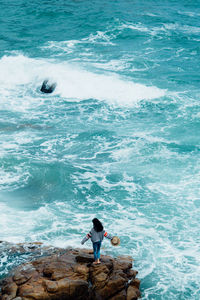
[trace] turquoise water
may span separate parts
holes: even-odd
[[[47,244],[64,247],[68,246],[81,247],[80,242],[85,233],[91,228],[93,216],[100,218],[108,232],[119,235],[121,239],[121,247],[111,248],[109,241],[104,241],[103,252],[116,255],[127,254],[133,256],[141,281],[142,299],[200,299],[200,247],[199,221],[200,217],[200,142],[198,134],[200,127],[200,66],[199,62],[200,48],[200,1],[121,1],[77,1],[44,1],[0,0],[0,107],[1,111],[0,128],[0,212],[0,240],[11,242],[22,242],[41,241]],[[41,94],[39,89],[45,77],[57,82],[57,88],[53,94]],[[4,251],[0,256],[0,277],[4,276],[12,265],[22,260],[10,261]],[[89,241],[85,247],[92,247]]]

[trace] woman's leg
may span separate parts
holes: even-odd
[[[97,244],[97,263],[100,263],[100,250],[101,246],[101,242],[100,240]]]
[[[94,242],[93,244],[93,248],[94,260],[97,261],[97,242]]]

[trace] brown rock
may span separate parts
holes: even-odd
[[[20,271],[16,273],[15,274],[13,277],[13,279],[17,285],[20,285],[26,283],[32,276],[32,274],[31,273],[27,273],[22,271],[21,273]]]
[[[105,264],[101,263],[103,264],[97,265],[92,265],[90,269],[91,273],[91,274],[92,277],[96,277],[98,274],[103,272],[104,273],[109,274],[110,272],[110,271],[109,267]]]
[[[125,272],[128,272],[132,267],[132,261],[130,260],[115,260],[114,263],[114,268],[122,270]]]
[[[131,280],[130,285],[136,287],[138,290],[140,287],[140,280],[138,278],[134,278],[136,279]]]
[[[128,274],[126,275],[130,278],[135,278],[137,276],[138,272],[138,271],[130,269],[129,269],[126,274]]]
[[[72,249],[56,249],[56,253],[48,256],[44,256],[32,262],[27,263],[17,268],[13,272],[12,276],[5,279],[0,283],[1,290],[0,295],[0,300],[90,300],[129,300],[137,299],[140,295],[139,288],[140,282],[136,277],[137,271],[132,270],[132,257],[121,257],[114,259],[109,256],[101,256],[101,265],[93,265],[93,256],[90,250]]]
[[[73,269],[74,273],[78,275],[76,276],[79,277],[81,279],[88,281],[89,275],[89,269],[86,265],[80,264],[76,264]]]
[[[44,284],[42,279],[41,279],[36,282],[34,282],[34,285],[30,283],[26,283],[23,285],[19,287],[18,293],[19,297],[20,295],[23,299],[24,297],[33,299],[38,300],[44,300],[49,299],[48,294],[45,288],[45,284]]]
[[[140,292],[137,288],[133,286],[129,286],[127,290],[127,300],[136,300],[141,296]]]
[[[90,254],[93,255],[93,250],[89,249],[81,249],[81,252],[84,253]]]
[[[47,290],[49,293],[53,293],[57,292],[58,288],[58,283],[56,281],[44,280],[44,285],[45,285]]]
[[[71,280],[70,283],[70,299],[88,299],[88,282],[87,282],[83,280]]]
[[[16,297],[17,289],[18,291],[18,287],[14,282],[10,282],[12,283],[9,283],[2,288],[2,290],[3,294],[10,295],[6,298],[10,297],[10,299],[14,298]]]
[[[70,293],[70,280],[68,278],[64,278],[58,281],[57,282],[59,294],[65,294],[69,295]]]
[[[133,258],[130,256],[119,256],[118,255],[117,260],[122,261],[126,261],[132,263],[133,262]]]
[[[94,260],[93,256],[89,254],[85,253],[83,253],[76,256],[76,261],[80,263],[92,263]]]
[[[106,265],[102,264],[100,265],[93,265],[90,269],[90,276],[93,287],[93,289],[100,289],[104,287],[107,282],[108,278],[108,273],[109,275],[110,271]]]
[[[110,300],[126,300],[126,295],[127,297],[126,292],[126,290],[122,290],[122,291],[110,298]]]
[[[123,278],[120,276],[115,275],[111,277],[110,277],[106,284],[103,288],[99,289],[97,287],[96,292],[96,294],[97,300],[100,295],[101,299],[106,299],[110,297],[115,295],[116,293],[122,291],[120,290],[125,289],[125,283],[127,282],[125,278]]]

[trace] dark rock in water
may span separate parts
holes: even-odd
[[[1,300],[51,300],[103,300],[107,299],[114,300],[132,300],[140,298],[139,286],[140,282],[136,277],[137,271],[132,271],[132,257],[126,257],[113,258],[110,256],[101,255],[101,265],[92,265],[93,255],[91,251],[84,249],[60,249],[56,248],[56,253],[47,256],[41,257],[35,260],[22,265],[13,270],[9,277],[5,278],[0,284],[1,291],[0,296]]]
[[[56,87],[56,83],[49,83],[49,80],[45,79],[47,80],[44,80],[41,88],[40,91],[44,93],[52,93],[54,91]]]

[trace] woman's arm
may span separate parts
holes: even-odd
[[[89,232],[83,239],[81,242],[82,246],[90,237],[91,239],[91,232]]]
[[[104,236],[105,237],[111,240],[113,237],[113,236],[105,231]]]

